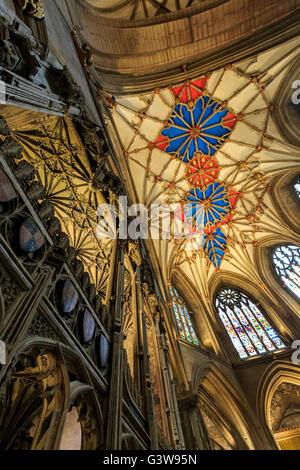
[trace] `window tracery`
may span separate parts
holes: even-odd
[[[299,174],[294,184],[294,190],[296,194],[296,195],[300,201],[300,176]]]
[[[284,245],[275,249],[273,253],[273,262],[276,274],[287,288],[290,291],[300,299],[300,248],[296,246],[292,245]]]
[[[245,359],[249,357],[257,356],[262,354],[284,348],[285,345],[276,332],[266,319],[260,308],[246,295],[238,290],[227,288],[223,288],[218,293],[216,299],[216,307],[220,318],[233,344],[241,359]]]
[[[188,310],[182,298],[177,291],[174,286],[170,286],[169,290],[172,300],[172,304],[173,308],[176,318],[180,333],[180,337],[185,340],[194,344],[199,345],[199,341],[198,340],[192,324]]]

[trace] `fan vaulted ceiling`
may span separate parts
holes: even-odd
[[[22,146],[23,158],[29,161],[36,171],[36,179],[42,183],[46,191],[46,199],[52,202],[55,209],[55,215],[60,220],[63,231],[69,236],[70,244],[75,248],[78,259],[82,261],[85,271],[89,273],[91,282],[95,284],[96,290],[101,296],[105,298],[110,269],[113,245],[113,240],[100,240],[97,235],[97,226],[98,220],[96,212],[99,205],[105,202],[101,192],[93,189],[92,183],[94,172],[91,163],[98,164],[101,158],[98,143],[93,130],[85,129],[89,136],[89,146],[83,144],[71,120],[67,118],[18,109],[3,106],[2,112],[10,126],[13,136]]]

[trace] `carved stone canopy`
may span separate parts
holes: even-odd
[[[131,260],[138,266],[139,266],[143,263],[142,262],[139,250],[137,244],[134,242],[129,241],[128,244],[128,255]]]

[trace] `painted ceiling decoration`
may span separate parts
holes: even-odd
[[[36,171],[36,179],[40,181],[46,190],[46,198],[54,205],[55,215],[60,221],[63,230],[69,237],[70,245],[74,247],[78,258],[82,261],[85,270],[89,273],[91,281],[95,286],[98,292],[104,299],[109,275],[113,240],[101,240],[97,237],[96,230],[98,222],[96,212],[98,205],[105,202],[100,191],[93,188],[93,180],[94,170],[91,166],[97,166],[100,161],[100,150],[92,130],[86,129],[89,139],[90,145],[83,144],[71,120],[67,118],[37,113],[32,113],[31,118],[17,120],[13,117],[12,121],[8,118],[12,131],[12,135],[22,146],[24,159],[29,161]],[[91,152],[89,157],[87,151]]]
[[[215,157],[216,152],[226,143],[230,141],[229,137],[237,121],[242,119],[241,115],[237,116],[222,103],[218,100],[214,99],[205,88],[208,77],[202,77],[197,80],[187,81],[180,86],[171,88],[174,99],[172,111],[168,119],[162,122],[162,128],[155,142],[147,142],[147,148],[151,151],[158,149],[168,154],[171,159],[175,159],[185,164],[186,170],[185,180],[187,180],[191,189],[185,196],[185,213],[189,212],[194,227],[200,227],[203,221],[205,226],[204,251],[215,267],[219,267],[227,246],[226,237],[220,228],[230,221],[237,197],[242,195],[218,180],[218,175],[221,169]],[[112,110],[116,109],[116,103],[113,96],[107,95],[106,102],[108,109]],[[120,116],[128,123],[125,116],[122,112],[126,107],[119,104]],[[138,128],[133,130],[138,136]],[[169,182],[170,189],[174,182]],[[142,115],[144,120],[146,115]],[[146,171],[151,171],[147,167]]]
[[[96,8],[102,15],[110,18],[127,19],[133,20],[149,18],[169,13],[192,6],[200,2],[200,0],[86,0],[88,4]]]
[[[242,272],[260,282],[258,274],[254,269],[254,249],[261,239],[278,235],[288,238],[294,237],[292,232],[279,217],[270,193],[272,177],[281,173],[299,168],[300,150],[286,142],[277,126],[274,115],[275,98],[281,84],[292,64],[293,58],[299,49],[299,39],[295,39],[256,57],[206,74],[162,89],[156,89],[147,94],[115,96],[109,94],[101,95],[110,119],[123,151],[124,161],[131,179],[130,189],[133,201],[145,204],[149,208],[152,203],[170,205],[176,203],[189,207],[194,231],[203,208],[205,229],[202,249],[193,251],[186,249],[186,240],[151,240],[165,280],[170,280],[172,270],[180,267],[189,279],[193,279],[205,299],[209,298],[208,280],[215,270]]]

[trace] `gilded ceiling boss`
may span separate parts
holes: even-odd
[[[101,464],[135,467],[141,464],[196,464],[201,450],[300,450],[300,98],[300,4],[292,0],[62,0],[2,0],[0,7],[0,450],[102,450]],[[116,451],[144,451],[124,457]]]

